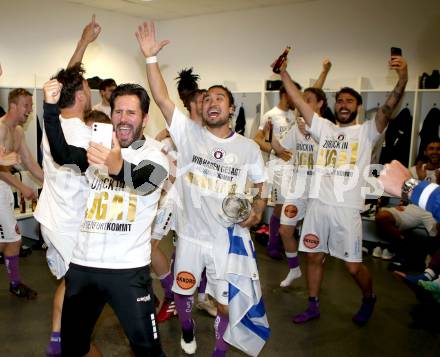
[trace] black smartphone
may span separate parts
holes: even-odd
[[[402,49],[397,47],[391,47],[391,56],[402,56]]]

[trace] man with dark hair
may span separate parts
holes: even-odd
[[[65,140],[57,115],[57,105],[61,84],[54,79],[44,85],[45,101],[45,129],[53,158],[58,165],[75,164],[86,174],[89,186],[86,208],[66,278],[66,290],[62,314],[61,331],[62,356],[92,356],[96,352],[90,348],[90,340],[95,323],[106,303],[110,304],[122,324],[135,356],[163,356],[155,316],[154,300],[149,269],[151,258],[150,228],[156,212],[162,184],[167,176],[168,164],[156,141],[143,137],[143,130],[148,120],[149,98],[145,89],[138,85],[126,84],[118,86],[112,94],[110,101],[114,131],[112,149],[92,142],[87,151],[83,148],[70,145]]]
[[[61,343],[60,336],[62,308],[65,290],[65,284],[64,277],[70,262],[85,208],[88,190],[87,180],[76,167],[66,165],[60,166],[54,160],[51,153],[45,130],[43,130],[42,146],[43,154],[43,167],[46,179],[33,217],[40,222],[40,227],[43,238],[48,247],[46,254],[48,265],[53,275],[61,281],[54,295],[52,322],[52,330],[49,344],[46,350],[47,355],[52,357],[61,355]],[[81,63],[82,58],[87,44],[95,40],[101,30],[94,18],[84,28],[79,44],[72,57],[67,68],[59,71],[54,77],[58,82],[62,84],[62,88],[58,105],[61,109],[59,120],[67,142],[72,145],[88,149],[91,138],[91,130],[84,122],[84,113],[91,109],[91,92],[87,81],[84,77],[85,71]]]
[[[292,111],[296,108],[287,94],[284,85],[279,90],[279,101],[277,105],[264,114],[260,122],[260,125],[254,139],[260,147],[263,152],[269,153],[270,174],[272,186],[272,200],[275,204],[273,212],[270,218],[269,227],[269,239],[267,247],[267,252],[270,257],[274,259],[282,259],[284,249],[279,234],[281,211],[284,202],[284,198],[281,191],[280,183],[283,179],[281,175],[280,169],[291,157],[291,153],[287,150],[280,150],[277,152],[272,148],[271,143],[265,137],[264,132],[264,128],[269,121],[271,123],[273,136],[278,140],[282,140],[289,129],[295,125],[295,120],[296,114]],[[324,59],[322,71],[318,79],[313,86],[321,89],[331,68],[331,63],[328,59]],[[301,85],[294,81],[294,85],[300,90],[302,89]]]
[[[99,87],[99,91],[102,99],[102,101],[94,106],[93,107],[94,110],[99,110],[103,112],[109,116],[110,117],[111,116],[110,99],[112,93],[116,87],[117,86],[115,80],[111,78],[109,78],[102,81]]]
[[[48,265],[53,275],[61,281],[54,295],[51,341],[47,349],[47,355],[59,355],[61,347],[60,339],[61,319],[61,314],[65,288],[64,278],[72,256],[72,252],[77,240],[77,234],[85,208],[88,189],[87,180],[76,167],[60,166],[54,160],[51,153],[45,130],[43,130],[42,146],[43,150],[43,167],[46,178],[34,215],[35,219],[40,222],[40,227],[43,238],[48,247],[46,254]],[[91,130],[83,121],[85,111],[90,110],[90,91],[87,81],[84,77],[84,70],[79,62],[71,67],[61,70],[54,76],[62,86],[59,103],[61,110],[59,120],[67,142],[72,145],[88,149],[91,137]]]
[[[21,282],[19,271],[19,255],[21,244],[21,237],[14,213],[14,201],[11,186],[21,193],[26,200],[36,199],[37,195],[36,191],[26,185],[10,172],[10,167],[1,165],[0,170],[0,250],[4,255],[5,264],[10,282],[9,292],[19,297],[24,297],[28,299],[33,299],[37,296],[36,292]],[[43,172],[30,151],[25,141],[23,125],[25,124],[32,110],[32,94],[24,88],[18,88],[11,91],[8,96],[8,110],[4,116],[0,118],[0,147],[4,148],[5,154],[15,152],[20,155],[23,164],[38,181],[43,182]]]
[[[226,267],[231,238],[228,233],[233,230],[238,240],[241,236],[250,238],[248,228],[261,220],[266,202],[258,196],[254,200],[249,218],[240,223],[227,228],[221,218],[222,204],[227,195],[244,194],[247,178],[254,183],[255,191],[261,192],[266,176],[261,155],[255,142],[235,133],[229,129],[229,120],[235,109],[232,94],[227,88],[217,85],[210,87],[204,97],[202,115],[204,126],[200,126],[181,113],[169,96],[155,56],[168,41],[157,42],[155,38],[154,25],[145,23],[137,29],[136,37],[147,62],[147,76],[153,97],[167,121],[169,131],[179,153],[176,167],[184,172],[176,178],[175,184],[183,207],[176,210],[176,231],[179,238],[177,242],[175,268],[175,279],[173,287],[175,294],[175,301],[182,328],[181,347],[188,354],[195,354],[197,347],[194,331],[195,325],[190,314],[193,302],[193,295],[200,281],[203,270],[206,266],[207,292],[217,300],[218,313],[215,324],[216,340],[213,356],[225,356],[229,345],[223,338],[229,322],[228,298],[229,287],[226,275]],[[254,270],[254,278],[258,283],[258,272]]]
[[[344,261],[347,269],[363,293],[361,308],[353,317],[353,322],[359,325],[365,324],[372,315],[376,299],[372,286],[372,280],[367,268],[362,263],[362,225],[359,213],[365,203],[361,188],[365,185],[366,170],[370,164],[372,147],[386,127],[403,94],[408,78],[406,61],[400,56],[392,56],[389,62],[390,67],[398,73],[398,82],[373,120],[366,121],[361,125],[356,124],[357,113],[362,102],[359,94],[352,89],[345,88],[336,95],[335,112],[338,126],[318,116],[304,100],[301,94],[293,83],[284,65],[281,72],[281,77],[291,99],[303,116],[310,129],[310,133],[319,140],[318,154],[311,185],[308,205],[300,239],[300,250],[307,252],[307,280],[309,293],[308,308],[302,313],[293,318],[293,323],[303,323],[320,317],[319,302],[319,292],[323,275],[325,256],[330,254]]]

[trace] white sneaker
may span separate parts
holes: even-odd
[[[391,260],[395,255],[395,254],[390,252],[389,250],[385,248],[382,253],[381,258],[384,260]]]
[[[194,326],[192,331],[186,332],[182,330],[181,343],[181,347],[183,351],[187,354],[191,355],[195,353],[197,349],[197,345],[195,337],[195,325],[193,320],[193,326]]]
[[[378,246],[373,249],[372,256],[376,258],[382,258],[383,254],[381,247]]]
[[[206,311],[207,313],[213,317],[216,317],[217,315],[217,308],[212,300],[206,295],[205,296],[204,300],[199,300],[196,304],[196,306],[198,309]]]
[[[291,269],[290,269],[288,274],[284,280],[280,282],[280,287],[286,287],[290,285],[294,280],[300,277],[301,277],[302,274],[299,265],[298,267]]]

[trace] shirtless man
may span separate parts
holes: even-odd
[[[10,283],[10,292],[19,297],[25,297],[28,299],[36,299],[37,293],[21,282],[19,271],[19,254],[21,243],[21,237],[14,214],[14,204],[11,186],[21,193],[28,200],[37,198],[37,192],[28,186],[22,183],[19,179],[12,175],[9,168],[2,166],[0,169],[0,252],[3,252],[8,275]],[[31,153],[24,139],[24,130],[22,126],[26,121],[32,111],[32,94],[26,90],[18,87],[10,92],[8,98],[8,110],[6,114],[0,118],[0,146],[4,147],[4,154],[14,152],[20,155],[22,164],[37,179],[42,182],[43,180],[43,173],[40,167]]]

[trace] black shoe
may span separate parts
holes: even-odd
[[[37,296],[37,292],[33,290],[24,284],[23,283],[19,283],[15,288],[11,283],[10,286],[9,291],[16,296],[19,297],[27,298],[28,300],[32,300],[36,298]]]

